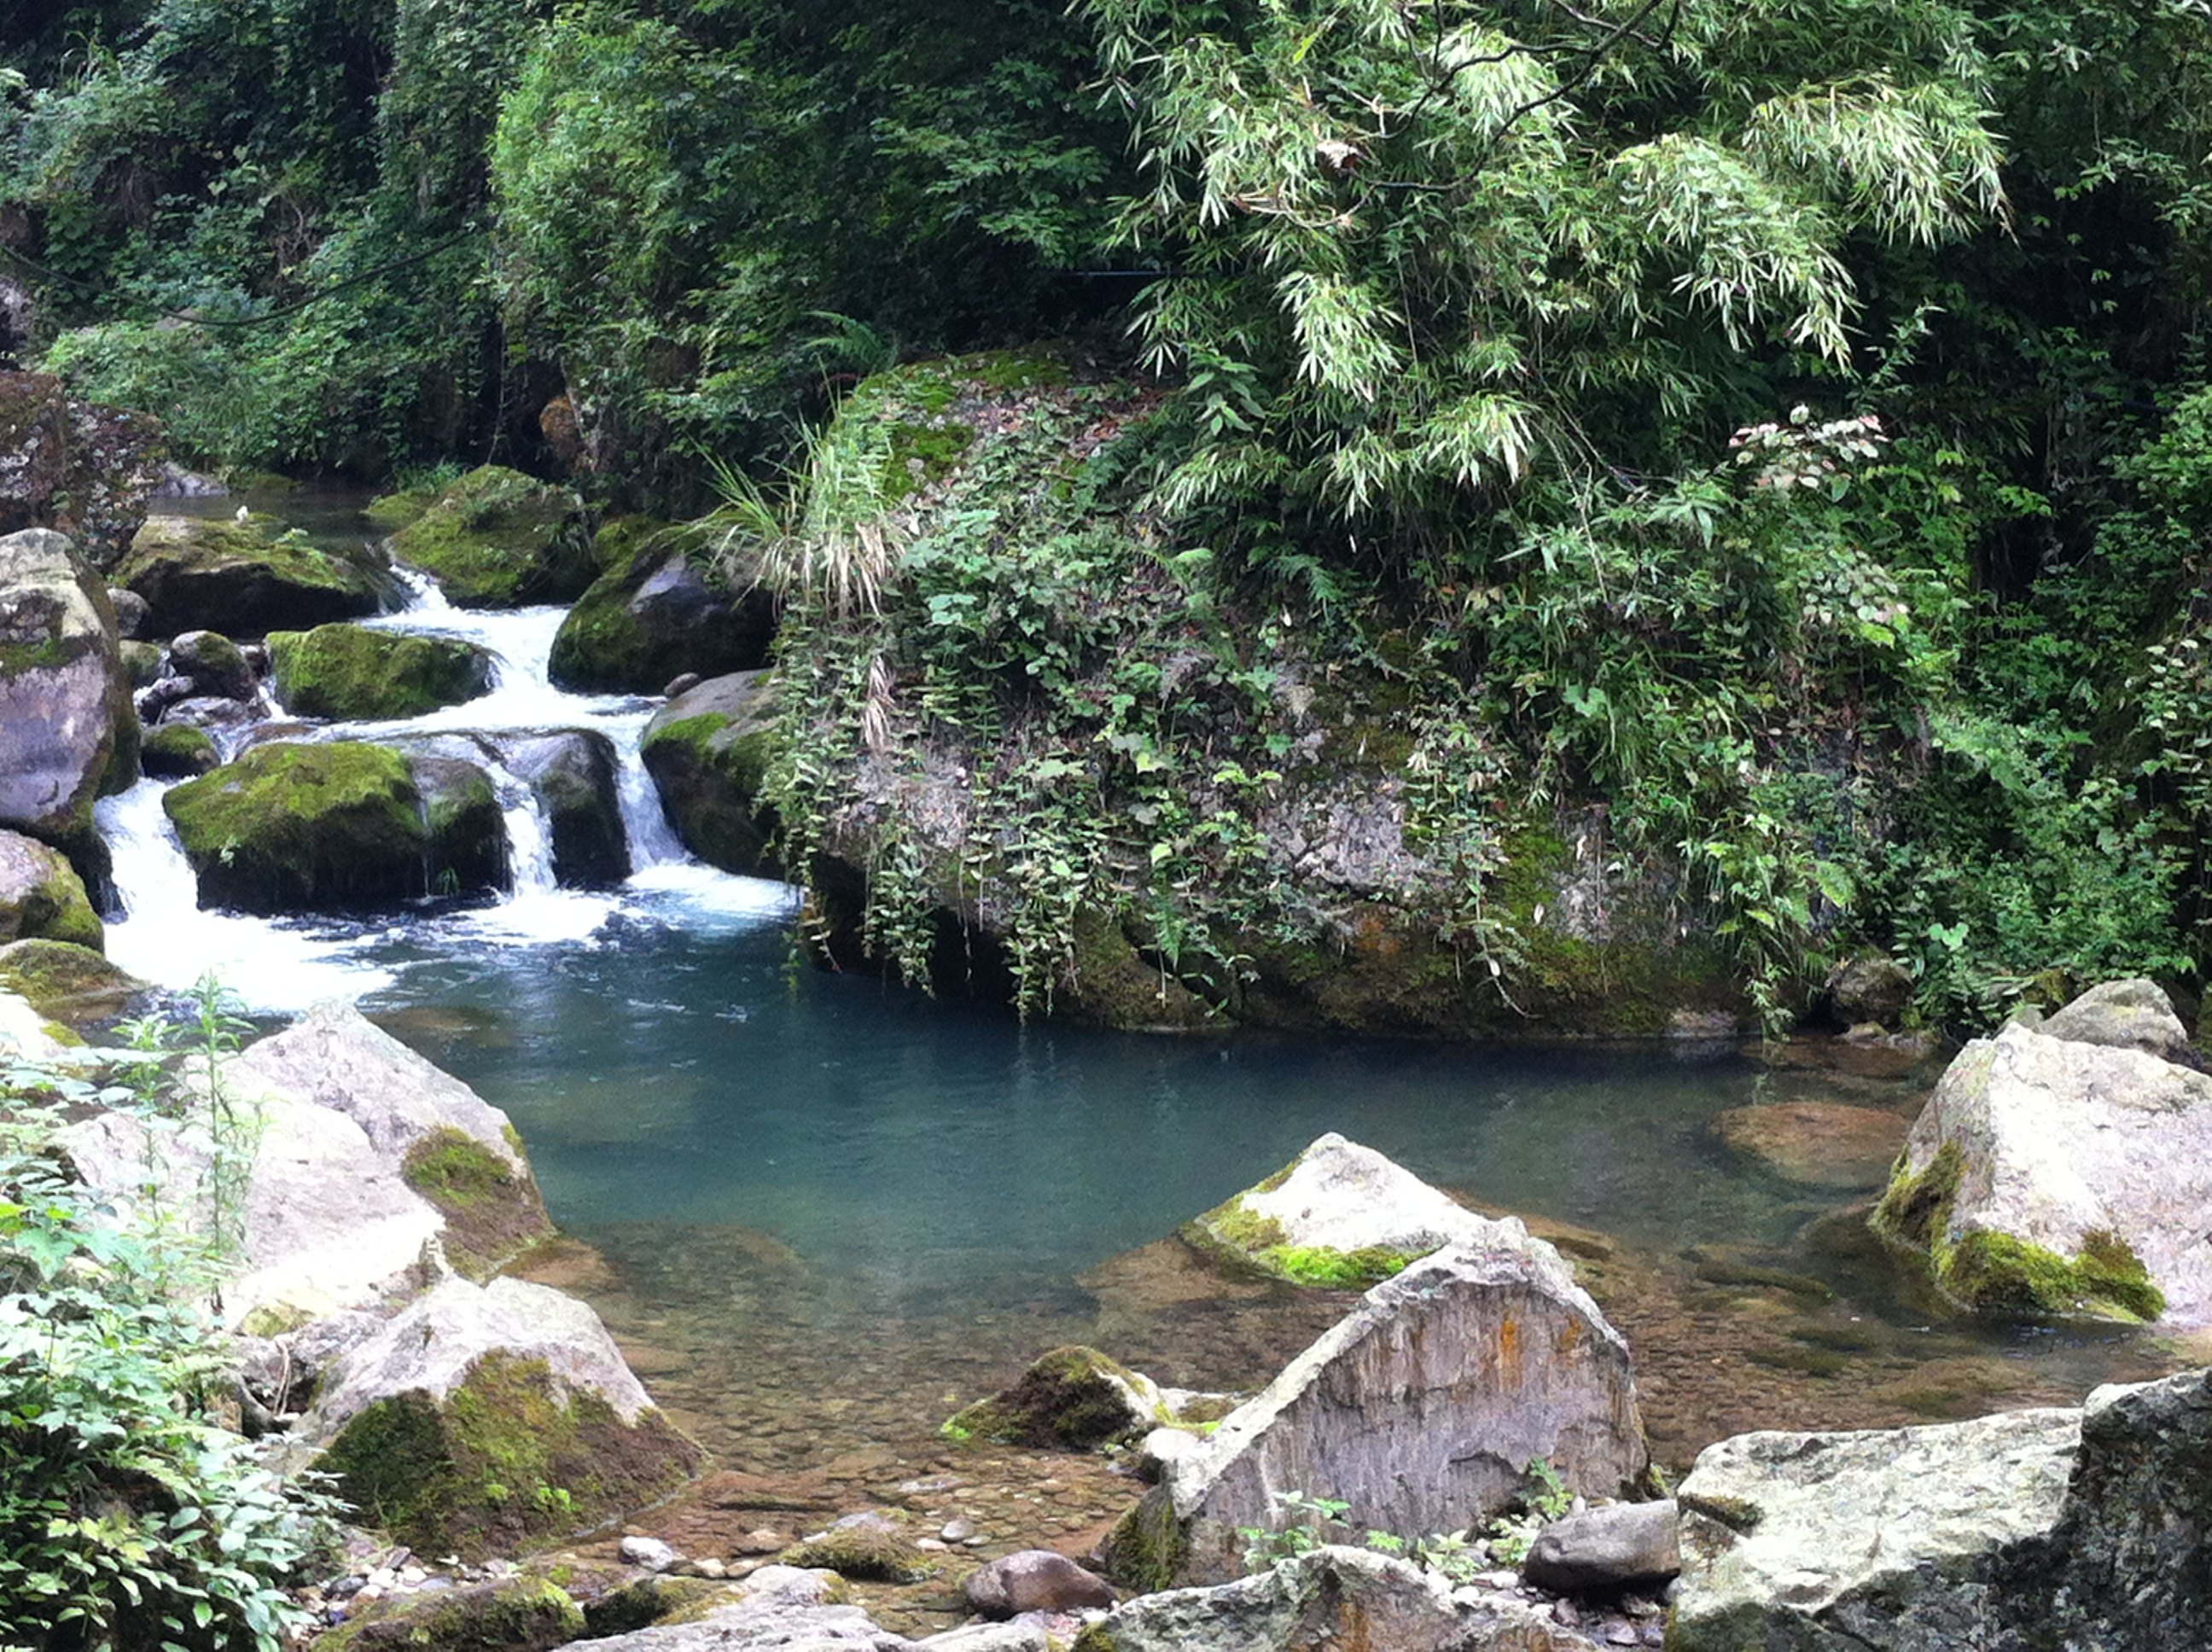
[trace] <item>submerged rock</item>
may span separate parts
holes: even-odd
[[[259,636],[279,629],[302,629],[375,613],[381,604],[382,581],[369,562],[318,547],[297,530],[283,530],[274,519],[257,514],[244,521],[154,516],[139,530],[114,579],[149,604],[154,633],[168,636],[198,629],[216,629],[231,635]]]
[[[1877,1234],[1922,1265],[1944,1296],[1968,1309],[2009,1316],[2076,1315],[2193,1327],[2212,1323],[2212,1248],[2203,1244],[2206,1210],[2212,1207],[2212,1078],[2132,1047],[2068,1041],[2016,1024],[1968,1045],[1953,1062],[1913,1127],[1894,1176],[1871,1220]]]
[[[104,944],[104,929],[79,877],[64,855],[50,845],[0,829],[0,944],[40,938],[71,944],[99,951]]]
[[[1295,1491],[1344,1499],[1352,1527],[1422,1534],[1482,1524],[1516,1498],[1529,1462],[1546,1459],[1571,1490],[1588,1495],[1620,1497],[1644,1475],[1648,1459],[1626,1345],[1577,1285],[1559,1254],[1508,1222],[1486,1246],[1455,1245],[1373,1287],[1356,1309],[1298,1357],[1259,1395],[1229,1415],[1198,1455],[1164,1464],[1162,1478],[1109,1540],[1111,1574],[1144,1588],[1225,1580],[1240,1573],[1244,1528],[1279,1531],[1297,1519],[1279,1501]]]
[[[307,1441],[328,1443],[319,1461],[366,1518],[425,1552],[471,1555],[556,1540],[670,1491],[696,1471],[700,1453],[659,1413],[591,1309],[550,1289],[501,1278],[481,1287],[454,1278],[421,1297],[335,1360],[300,1431]]]
[[[1863,1188],[1883,1186],[1911,1125],[1906,1118],[1882,1109],[1821,1102],[1784,1102],[1728,1109],[1713,1118],[1712,1129],[1729,1149],[1761,1163],[1787,1180],[1813,1187]]]
[[[0,827],[11,827],[67,849],[85,870],[82,845],[93,837],[93,805],[99,796],[123,790],[136,779],[140,732],[114,616],[103,585],[68,538],[46,529],[33,529],[0,537]]]
[[[603,571],[572,608],[555,638],[548,667],[554,683],[578,692],[650,694],[684,671],[709,677],[764,666],[776,625],[774,601],[764,590],[732,590],[694,562],[703,552],[702,536],[695,529],[632,518],[609,522],[594,538],[594,551]]]
[[[759,874],[774,871],[769,852],[774,822],[762,798],[763,782],[775,749],[776,708],[772,677],[764,672],[741,672],[708,679],[678,695],[654,714],[642,735],[641,755],[672,823],[687,848],[710,864],[735,873]]]
[[[1284,1169],[1186,1225],[1181,1236],[1195,1248],[1295,1284],[1358,1289],[1389,1277],[1415,1260],[1448,1245],[1516,1246],[1528,1242],[1521,1224],[1480,1217],[1376,1151],[1331,1133],[1320,1137]]]
[[[574,600],[590,585],[594,571],[583,525],[581,502],[573,492],[498,466],[483,466],[465,475],[392,536],[389,546],[395,559],[433,574],[451,600],[460,605],[501,608]]]
[[[1405,1561],[1357,1548],[1326,1546],[1247,1578],[1215,1587],[1182,1588],[1141,1596],[1086,1627],[1075,1641],[1074,1652],[1310,1652],[1337,1648],[1394,1652],[1587,1652],[1593,1643],[1534,1606],[1495,1600],[1479,1606],[1457,1602],[1446,1580]]]
[[[335,623],[305,631],[272,631],[267,639],[277,693],[288,711],[297,716],[349,720],[396,720],[412,718],[478,697],[489,689],[493,660],[489,650],[465,641],[380,630],[354,624]]]
[[[1679,1489],[1684,1569],[1668,1630],[1668,1652],[1740,1652],[1745,1648],[1881,1647],[1890,1652],[1953,1652],[1963,1647],[1995,1648],[1995,1611],[2016,1545],[2046,1535],[2057,1523],[2081,1436],[2081,1413],[2049,1408],[1919,1428],[1837,1434],[1763,1432],[1734,1437],[1706,1449]]]

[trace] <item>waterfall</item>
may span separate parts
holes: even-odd
[[[492,781],[507,838],[510,887],[493,906],[437,910],[404,924],[313,915],[274,920],[198,908],[196,880],[161,803],[170,783],[147,780],[99,805],[98,823],[111,850],[120,914],[108,926],[108,954],[125,969],[165,986],[185,987],[210,969],[255,1010],[293,1010],[328,997],[357,998],[392,984],[396,970],[446,947],[590,942],[618,912],[675,923],[759,921],[787,914],[796,896],[782,885],[721,873],[691,858],[672,828],[638,750],[644,728],[660,702],[653,696],[573,695],[550,683],[549,655],[566,610],[551,605],[501,611],[455,609],[428,576],[405,567],[395,570],[406,596],[401,610],[363,623],[377,629],[465,640],[488,649],[493,662],[489,690],[477,699],[407,720],[328,724],[296,738],[435,744],[478,765]],[[617,795],[633,873],[620,891],[563,890],[556,880],[550,817],[538,792],[502,759],[516,740],[580,730],[605,736],[616,753]]]

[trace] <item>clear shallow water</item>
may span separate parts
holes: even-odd
[[[490,695],[410,724],[320,728],[309,737],[587,727],[606,732],[623,757],[624,811],[638,874],[611,890],[556,890],[543,857],[520,853],[534,826],[526,789],[509,788],[518,888],[507,900],[351,920],[268,921],[199,911],[152,782],[100,805],[129,915],[110,927],[110,954],[145,977],[182,987],[211,967],[256,1011],[285,1014],[330,996],[352,999],[514,1117],[556,1220],[599,1250],[562,1278],[599,1305],[663,1399],[735,1466],[778,1472],[927,1438],[945,1414],[1060,1341],[1092,1340],[1170,1382],[1256,1386],[1343,1303],[1195,1276],[1171,1247],[1145,1248],[1335,1129],[1486,1203],[1592,1230],[1593,1287],[1635,1345],[1656,1434],[1674,1461],[1738,1428],[1887,1424],[2078,1396],[2095,1382],[2154,1370],[2166,1356],[2120,1335],[1984,1329],[1950,1323],[1909,1296],[1856,1222],[1832,1218],[1855,1195],[1796,1187],[1729,1152],[1710,1127],[1717,1113],[1762,1100],[1835,1099],[1910,1115],[1923,1092],[1908,1082],[1765,1070],[1735,1051],[1498,1049],[1240,1037],[1173,1039],[1036,1027],[797,963],[789,936],[793,891],[700,866],[672,839],[635,754],[652,701],[562,695],[544,676],[557,610],[461,613],[416,583],[411,608],[377,623],[471,637],[502,658]],[[270,502],[329,538],[368,533],[343,501]]]

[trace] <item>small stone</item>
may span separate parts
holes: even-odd
[[[915,1546],[922,1552],[933,1553],[950,1552],[951,1546],[939,1539],[926,1537],[915,1541]]]
[[[663,1540],[646,1536],[626,1536],[620,1541],[619,1556],[624,1563],[639,1566],[655,1573],[665,1572],[676,1565],[681,1556],[672,1546]]]
[[[976,1535],[976,1528],[973,1522],[963,1518],[956,1518],[948,1521],[942,1527],[938,1535],[947,1543],[962,1543]]]
[[[776,1553],[789,1545],[789,1538],[774,1529],[763,1527],[748,1532],[738,1539],[733,1546],[736,1552],[742,1555],[764,1555]]]
[[[1605,1631],[1605,1640],[1608,1644],[1622,1646],[1637,1645],[1641,1638],[1637,1630],[1623,1620],[1608,1625]]]
[[[1553,1603],[1552,1614],[1555,1621],[1564,1626],[1571,1628],[1579,1627],[1582,1620],[1580,1613],[1571,1602],[1562,1600]]]
[[[1023,1550],[988,1563],[968,1579],[964,1590],[969,1605],[981,1616],[1001,1619],[1038,1610],[1056,1612],[1113,1606],[1115,1596],[1110,1585],[1066,1557],[1051,1550]]]

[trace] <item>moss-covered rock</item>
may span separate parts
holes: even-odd
[[[763,672],[742,672],[708,680],[672,700],[648,723],[642,739],[641,754],[675,829],[690,852],[723,870],[746,874],[773,874],[773,816],[763,802],[763,782],[775,750],[777,718],[773,679]]]
[[[579,500],[574,493],[502,467],[482,466],[441,491],[435,502],[392,535],[389,546],[395,559],[434,575],[452,601],[460,605],[498,608],[574,600],[591,584],[595,572]]]
[[[40,1015],[73,1029],[121,1015],[138,996],[151,990],[148,984],[125,973],[90,947],[58,940],[35,938],[0,944],[0,990],[15,993],[28,1001]]]
[[[356,743],[313,744],[276,743],[253,748],[229,764],[171,789],[163,802],[197,876],[202,902],[265,914],[390,903],[425,893],[428,831],[420,792],[406,758],[386,748]]]
[[[619,793],[618,761],[611,740],[596,731],[566,731],[509,744],[502,755],[512,772],[532,786],[545,811],[556,881],[565,886],[597,886],[621,881],[631,870]]]
[[[409,1148],[403,1161],[403,1179],[447,1218],[443,1241],[447,1259],[465,1277],[483,1280],[550,1233],[552,1228],[534,1181],[465,1132],[445,1126],[429,1132]]]
[[[32,529],[0,538],[0,827],[11,827],[64,848],[82,873],[91,876],[100,859],[92,813],[96,797],[123,790],[137,778],[140,728],[122,658],[116,619],[104,585],[69,539],[45,529]]]
[[[602,529],[594,544],[595,558],[603,570],[569,611],[554,641],[550,660],[550,679],[558,686],[585,692],[653,693],[687,671],[707,677],[765,665],[776,622],[774,601],[764,590],[732,586],[714,565],[696,529],[619,518]]]
[[[319,546],[298,530],[286,530],[274,518],[257,514],[244,521],[162,516],[149,518],[115,573],[115,581],[146,599],[156,633],[166,636],[204,628],[240,636],[258,636],[277,629],[302,629],[375,613],[381,604],[385,587],[378,569],[366,558]]]
[[[133,689],[143,689],[151,685],[161,675],[161,649],[156,642],[127,640],[120,644],[120,652],[126,674]]]
[[[141,760],[144,774],[157,778],[191,778],[210,773],[222,763],[219,748],[206,731],[192,724],[178,722],[161,725],[146,733],[142,745]]]
[[[1091,1450],[1112,1442],[1128,1442],[1171,1420],[1156,1384],[1095,1350],[1074,1345],[1052,1350],[1035,1361],[1011,1388],[957,1412],[941,1430],[947,1437],[1050,1449]]]
[[[588,1625],[582,1608],[562,1588],[544,1577],[523,1576],[434,1591],[391,1596],[356,1608],[345,1622],[315,1643],[327,1652],[547,1652],[583,1637]]]
[[[50,846],[11,831],[0,829],[0,943],[40,938],[76,944],[99,952],[104,944],[103,926],[88,898],[81,878],[63,853]]]
[[[412,718],[477,697],[489,689],[494,660],[488,650],[461,640],[386,631],[340,623],[303,632],[271,632],[267,641],[278,695],[288,711],[301,716],[352,720],[395,720]]]
[[[830,1570],[848,1580],[905,1584],[926,1581],[935,1570],[929,1556],[894,1530],[872,1523],[842,1524],[789,1547],[778,1556],[779,1564],[801,1568]]]
[[[458,895],[503,887],[507,881],[506,820],[489,776],[478,766],[461,760],[422,755],[410,759],[410,771],[422,796],[426,831],[426,878],[428,892],[437,896]]]

